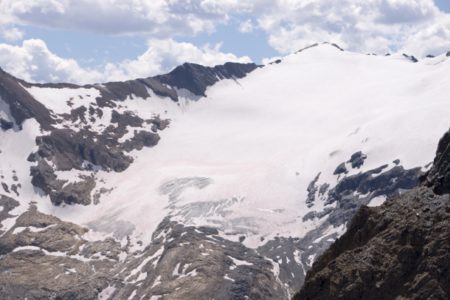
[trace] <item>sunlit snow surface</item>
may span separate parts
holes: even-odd
[[[142,116],[165,112],[172,120],[170,127],[160,133],[162,139],[156,147],[133,152],[136,161],[123,173],[98,172],[98,186],[113,190],[101,198],[98,205],[53,208],[45,197],[39,200],[40,209],[65,219],[84,224],[108,234],[123,236],[132,232],[133,239],[148,243],[157,225],[168,215],[188,225],[207,225],[217,227],[223,236],[236,240],[241,235],[248,236],[244,242],[247,246],[254,247],[275,236],[301,237],[324,220],[302,222],[303,216],[309,211],[323,209],[324,203],[317,200],[312,208],[306,207],[307,187],[320,171],[319,184],[326,182],[333,186],[338,178],[332,173],[340,163],[348,160],[351,154],[362,150],[368,157],[360,170],[350,170],[349,175],[383,165],[399,159],[405,168],[424,166],[431,162],[439,139],[449,126],[450,105],[450,82],[448,78],[450,62],[443,57],[415,64],[400,56],[380,57],[342,52],[327,44],[285,57],[281,63],[259,68],[240,81],[224,80],[207,90],[208,97],[196,101],[182,100],[179,105],[167,98],[130,99],[122,104]]]

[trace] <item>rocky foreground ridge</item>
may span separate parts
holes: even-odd
[[[346,233],[333,244],[313,265],[306,277],[304,285],[300,292],[294,296],[295,300],[330,299],[444,299],[450,299],[450,134],[449,130],[440,141],[432,169],[425,175],[421,186],[411,191],[387,201],[380,207],[361,207],[350,224]]]

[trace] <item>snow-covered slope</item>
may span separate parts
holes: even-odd
[[[2,180],[10,192],[5,194],[21,202],[17,212],[26,210],[30,201],[35,201],[39,211],[90,228],[84,238],[91,241],[111,237],[128,247],[125,255],[154,247],[155,230],[169,220],[185,226],[217,229],[216,237],[221,240],[242,243],[246,251],[254,251],[272,265],[271,270],[288,293],[297,290],[315,257],[344,232],[348,221],[361,204],[379,205],[387,198],[415,186],[418,177],[432,162],[439,137],[449,128],[450,60],[443,56],[414,63],[404,56],[370,56],[342,51],[330,44],[322,44],[285,57],[282,61],[258,68],[246,76],[220,76],[206,88],[206,97],[196,90],[174,85],[168,80],[156,88],[146,87],[147,93],[136,94],[131,87],[128,95],[103,97],[108,105],[98,100],[104,90],[112,90],[107,84],[82,87],[70,86],[40,86],[21,83],[24,89],[49,110],[54,123],[40,132],[35,118],[25,120],[20,131],[18,125],[1,133],[0,150]],[[54,130],[70,130],[74,137],[95,142],[104,140],[105,148],[94,148],[100,153],[120,149],[109,156],[120,159],[133,158],[114,172],[116,165],[98,163],[84,155],[80,163],[63,164],[55,152],[65,150],[54,137],[37,145],[34,140],[39,136],[51,136]],[[28,170],[45,159],[59,182],[43,181],[51,186],[46,193],[32,187]],[[76,182],[88,183],[87,194],[78,192],[76,196],[90,201],[71,201],[89,205],[73,204],[55,191],[71,186],[66,196],[76,189]],[[157,140],[136,146],[139,131],[146,131],[159,136]],[[15,195],[10,189],[14,174],[18,174],[19,192]],[[2,101],[2,117],[9,122],[13,120],[6,104]],[[2,222],[4,232],[15,224],[12,218]],[[256,263],[241,256],[242,269]],[[144,292],[137,289],[115,297],[132,296]],[[176,95],[158,92],[161,87],[175,91]],[[27,161],[28,154],[38,151],[37,158]],[[111,123],[114,115],[127,121]],[[234,284],[233,277],[226,273],[223,278]],[[160,126],[162,119],[171,125]],[[42,155],[49,148],[50,155]]]

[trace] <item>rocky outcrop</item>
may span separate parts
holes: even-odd
[[[450,131],[443,136],[438,145],[436,157],[434,161],[433,165],[431,169],[425,177],[425,185],[433,189],[436,194],[446,194],[450,193]]]
[[[89,242],[83,236],[89,230],[78,225],[63,221],[55,217],[42,213],[32,204],[28,210],[16,218],[14,226],[0,236],[0,299],[84,299],[140,299],[153,296],[167,299],[287,299],[287,294],[282,284],[275,276],[273,263],[240,243],[221,238],[215,228],[185,226],[166,218],[161,223],[153,234],[152,243],[142,250],[134,251],[111,238]],[[3,209],[0,220],[15,217],[7,213],[18,204],[14,199],[1,196],[0,205]]]
[[[70,128],[54,129],[47,135],[37,137],[36,142],[38,146],[38,151],[30,155],[29,160],[38,163],[31,167],[32,184],[48,194],[55,205],[65,204],[80,204],[87,205],[91,203],[91,193],[96,185],[94,178],[96,170],[101,169],[107,171],[121,172],[128,168],[134,159],[128,153],[134,150],[140,150],[144,147],[154,147],[159,141],[158,131],[165,129],[169,124],[169,120],[164,120],[157,116],[151,119],[144,120],[130,112],[126,111],[122,113],[112,110],[111,123],[104,131],[96,131],[89,128],[84,128],[77,131]],[[56,171],[72,171],[70,170],[87,171],[92,174],[80,176],[76,182],[69,182],[57,178]],[[131,131],[130,139],[120,140]],[[86,109],[79,115],[83,120]]]
[[[25,119],[34,118],[40,123],[43,129],[49,129],[54,122],[50,115],[50,113],[44,105],[34,99],[22,86],[23,81],[18,79],[7,73],[0,68],[0,98],[8,105],[10,114],[14,120],[8,120],[9,122],[13,121],[20,127]]]
[[[409,60],[414,63],[417,63],[419,61],[415,56],[411,55],[403,54],[403,57]]]
[[[185,89],[198,96],[206,96],[205,92],[207,87],[211,86],[220,80],[225,79],[236,79],[245,77],[249,73],[256,69],[258,66],[252,63],[247,64],[233,63],[227,63],[213,67],[206,67],[201,65],[189,63],[186,63],[176,68],[168,74],[154,77],[163,84],[175,87],[179,89]]]
[[[86,241],[82,236],[88,230],[75,224],[64,222],[55,217],[40,213],[32,204],[28,210],[18,217],[14,226],[0,237],[0,291],[1,299],[96,299],[101,290],[107,287],[111,280],[110,271],[120,262],[118,254],[122,251],[119,244],[110,240],[99,241],[95,243]]]
[[[382,206],[370,208],[363,205],[352,220],[346,233],[333,244],[314,264],[307,276],[303,288],[293,299],[436,299],[448,299],[450,295],[450,186],[449,152],[450,146],[449,132],[447,132],[439,144],[433,167],[424,177],[422,186],[387,201]]]
[[[218,231],[212,228],[187,226],[165,219],[158,227],[153,236],[152,244],[144,250],[144,254],[129,259],[126,266],[119,275],[122,279],[120,284],[115,285],[111,299],[128,299],[132,294],[137,299],[150,295],[164,299],[284,299],[288,296],[281,283],[277,280],[272,271],[274,267],[270,261],[260,256],[253,250],[247,248],[240,243],[227,240],[218,236]]]

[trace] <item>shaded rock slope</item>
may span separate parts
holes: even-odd
[[[447,132],[439,143],[433,167],[423,178],[423,182],[421,186],[400,196],[391,199],[381,206],[371,208],[364,206],[360,209],[352,220],[346,233],[333,244],[314,264],[307,276],[303,288],[294,298],[295,300],[309,299],[450,299],[450,132]]]

